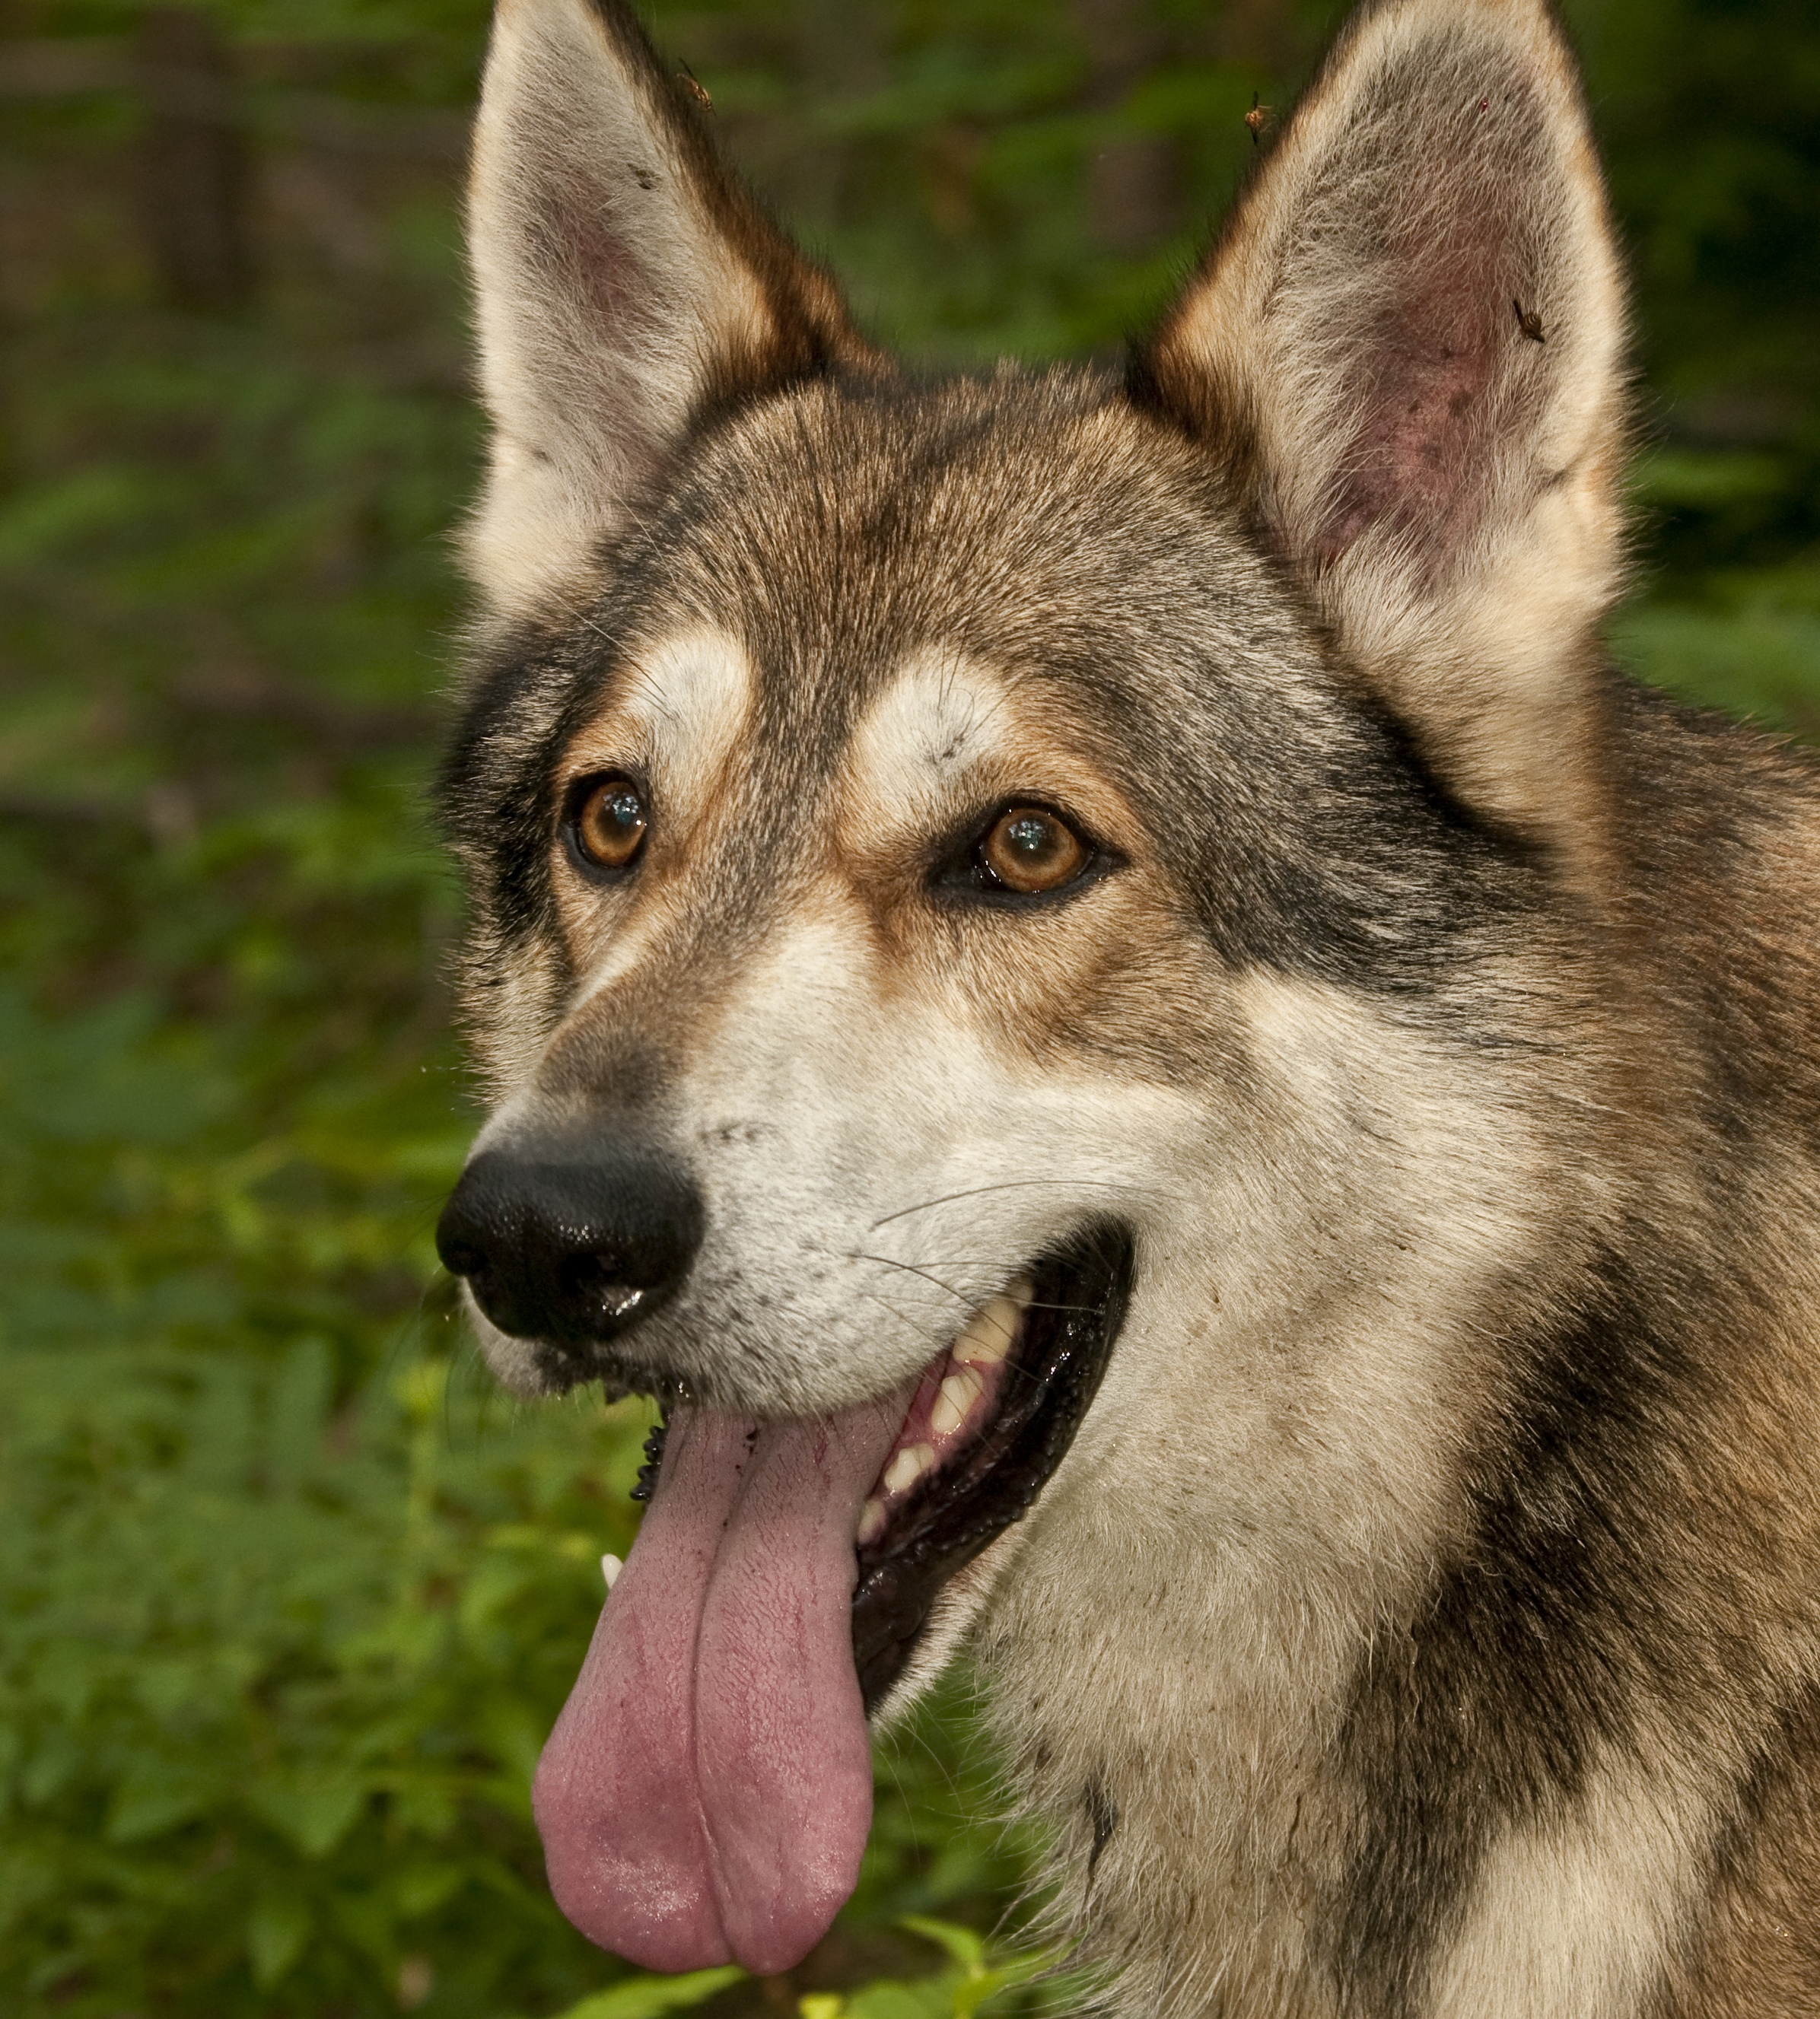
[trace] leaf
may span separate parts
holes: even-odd
[[[913,1915],[901,1916],[899,1925],[943,1949],[954,1963],[971,1974],[978,1974],[985,1967],[985,1941],[975,1930],[963,1926],[927,1916]]]
[[[937,1981],[944,1989],[943,2002],[937,2009],[945,2019],[970,2019],[1001,1991],[1029,1981],[1050,1966],[1053,1958],[1039,1951],[1027,1951],[994,1966],[988,1967],[986,1942],[973,1929],[929,1916],[902,1916],[899,1925],[945,1949],[958,1972]],[[882,2010],[876,2014],[868,2009],[862,2019],[894,2019]]]
[[[842,2019],[949,2019],[954,2008],[949,1977],[945,1975],[912,1985],[892,1980],[881,1980],[868,1985],[854,1995],[842,2009]]]
[[[467,1875],[461,1866],[454,1863],[422,1863],[408,1865],[397,1873],[392,1882],[393,1897],[400,1915],[408,1919],[423,1915],[440,1905],[464,1884]]]
[[[308,1905],[294,1894],[269,1889],[260,1894],[248,1918],[245,1944],[256,1984],[261,1991],[270,1990],[289,1971],[301,1954],[310,1930],[312,1917]]]
[[[213,1792],[198,1774],[187,1775],[161,1761],[134,1768],[117,1787],[108,1811],[105,1832],[110,1843],[122,1846],[144,1841],[190,1819],[206,1807]]]
[[[394,1397],[415,1422],[428,1424],[437,1421],[443,1406],[448,1376],[446,1362],[424,1359],[397,1371],[390,1383]]]
[[[521,1791],[524,1812],[528,1815],[531,1782],[547,1734],[547,1727],[535,1717],[522,1702],[502,1695],[491,1698],[478,1707],[473,1720],[517,1796]]]
[[[269,1463],[276,1483],[291,1487],[306,1473],[317,1455],[324,1431],[332,1386],[332,1368],[328,1347],[320,1336],[310,1336],[292,1349],[270,1391],[266,1440]]]
[[[451,1788],[442,1782],[417,1778],[402,1782],[392,1793],[390,1818],[398,1830],[436,1840],[446,1837],[456,1822],[458,1813],[455,1797]]]
[[[582,2001],[559,2016],[559,2019],[661,2019],[661,2014],[698,2006],[723,1989],[744,1980],[747,1973],[736,1966],[726,1966],[673,1977],[648,1975],[630,1979]]]
[[[973,2015],[999,1992],[1028,1981],[1039,1971],[1039,1963],[1026,1967],[1021,1960],[1012,1966],[986,1971],[964,1981],[954,1988],[950,2009],[951,2019],[973,2019]]]
[[[70,1739],[60,1734],[42,1745],[29,1760],[20,1775],[20,1792],[24,1801],[30,1806],[45,1803],[58,1794],[73,1777],[81,1763],[81,1752]]]
[[[324,1858],[343,1840],[364,1808],[368,1792],[364,1782],[353,1776],[331,1774],[269,1781],[256,1785],[247,1796],[248,1805],[310,1859]]]

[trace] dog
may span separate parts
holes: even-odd
[[[530,1394],[593,1381],[662,1401],[647,1516],[538,1771],[535,1803],[558,1903],[593,1941],[649,1968],[789,1967],[821,1936],[853,1883],[871,1811],[868,1734],[966,1650],[1021,1807],[1047,1826],[1051,1911],[1111,2014],[1525,2019],[1766,2019],[1820,2012],[1819,779],[1806,756],[1619,678],[1598,640],[1624,572],[1626,292],[1576,69],[1542,0],[1375,0],[1354,15],[1180,294],[1126,365],[925,381],[878,349],[720,160],[696,105],[619,0],[500,0],[476,131],[469,215],[491,465],[466,544],[484,607],[440,801],[473,896],[462,999],[492,1106],[438,1232],[498,1376]]]

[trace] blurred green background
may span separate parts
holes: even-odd
[[[658,1982],[626,1974],[568,1932],[544,1896],[527,1785],[600,1600],[599,1553],[627,1546],[641,1418],[586,1397],[529,1408],[492,1397],[455,1321],[430,1233],[473,1116],[449,1027],[443,973],[459,904],[422,809],[462,609],[446,533],[472,487],[480,433],[468,394],[455,192],[485,21],[483,0],[223,0],[205,14],[99,0],[0,0],[0,2008],[42,2015],[578,2015],[621,2019],[673,2009],[882,2019],[970,2012],[997,1985],[1020,1866],[955,1692],[879,1760],[879,1823],[860,1895],[833,1937],[790,1981]],[[727,141],[785,216],[839,267],[872,329],[933,364],[1110,350],[1155,310],[1252,155],[1245,111],[1287,103],[1336,10],[1279,0],[705,0],[654,9],[657,31],[709,92]],[[1613,637],[1640,675],[1800,734],[1820,727],[1820,21],[1809,0],[1581,0],[1572,6],[1637,282],[1641,382],[1636,592]]]

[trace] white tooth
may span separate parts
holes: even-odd
[[[856,1530],[856,1541],[862,1546],[871,1543],[882,1533],[886,1524],[886,1513],[882,1500],[875,1498],[866,1500],[862,1507]]]
[[[970,1319],[957,1340],[951,1356],[957,1361],[981,1366],[995,1365],[1007,1357],[1023,1314],[1033,1293],[1033,1287],[1027,1280],[1021,1280],[1008,1292],[995,1296]]]
[[[603,1555],[600,1560],[602,1571],[607,1588],[610,1592],[623,1568],[623,1560],[616,1555],[608,1553]]]
[[[936,1434],[945,1434],[960,1428],[978,1399],[984,1383],[984,1375],[976,1366],[963,1366],[944,1378],[931,1412],[930,1427]]]
[[[934,1465],[935,1455],[933,1446],[925,1442],[899,1450],[884,1473],[882,1483],[887,1493],[901,1493],[907,1489]]]

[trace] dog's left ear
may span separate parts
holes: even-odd
[[[467,218],[484,397],[495,426],[488,481],[466,542],[470,568],[498,609],[525,612],[585,585],[598,542],[622,524],[640,488],[703,409],[843,364],[878,368],[884,361],[854,333],[833,283],[778,230],[721,161],[688,87],[656,56],[626,0],[499,0],[476,125]]]
[[[1403,721],[1450,789],[1492,818],[1541,839],[1572,827],[1576,765],[1597,688],[1588,647],[1621,571],[1617,480],[1623,440],[1623,293],[1576,69],[1541,0],[1379,0],[1356,15],[1133,375],[1135,396],[1209,442],[1234,474],[1262,537],[1299,573],[1354,664]]]

